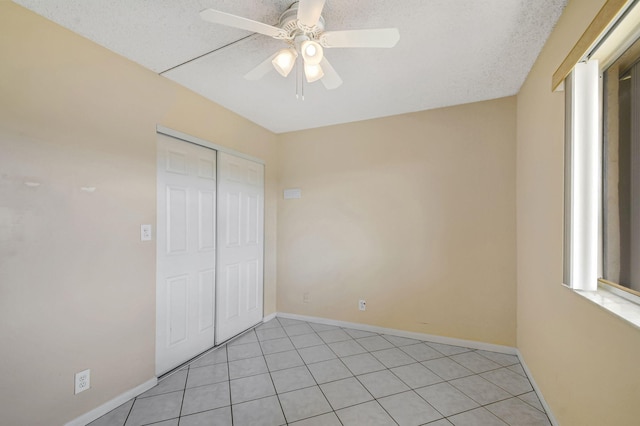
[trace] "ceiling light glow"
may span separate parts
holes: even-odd
[[[272,61],[274,68],[284,77],[288,76],[292,69],[295,63],[295,61],[298,55],[294,48],[280,50],[276,56]]]
[[[324,72],[319,64],[314,65],[305,63],[304,68],[305,75],[307,82],[311,83],[316,81],[320,79],[324,76]]]
[[[306,64],[313,65],[318,65],[323,58],[323,49],[321,45],[317,42],[312,40],[305,40],[301,45],[301,49],[302,55]]]

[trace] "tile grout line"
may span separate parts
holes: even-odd
[[[305,367],[316,384],[315,384],[318,388],[327,402],[332,411],[342,426],[343,424],[336,411],[329,401],[325,393],[321,387],[317,380],[309,368],[307,363],[301,355],[298,349],[305,349],[296,347],[294,343],[292,342],[294,349],[302,361]],[[315,329],[309,325],[309,327],[313,330],[313,334],[317,335],[320,340],[324,341],[317,333]],[[314,417],[318,417],[327,413],[322,413],[315,416],[309,417],[305,419]],[[290,341],[292,336],[288,335],[285,329],[284,331]],[[304,419],[299,419],[297,421],[306,420]],[[306,322],[304,323],[308,325],[310,323]],[[329,346],[329,350],[333,350],[330,348]],[[308,347],[313,347],[312,345]],[[306,389],[305,387],[301,389]],[[349,369],[346,366],[344,367]],[[334,353],[334,355],[338,355]],[[283,328],[284,330],[284,325]]]
[[[447,418],[480,408],[484,408],[490,413],[498,418],[501,418],[495,414],[490,410],[486,408],[487,406],[511,399],[516,399],[520,400],[518,397],[527,393],[531,392],[531,391],[520,393],[522,394],[514,394],[508,391],[497,384],[490,381],[480,375],[489,372],[496,371],[502,369],[508,369],[508,367],[519,364],[518,362],[513,364],[505,365],[500,364],[481,354],[476,352],[479,350],[470,349],[467,351],[449,355],[443,354],[443,358],[447,358],[451,360],[451,361],[472,372],[473,374],[450,380],[455,380],[462,378],[468,377],[477,376],[485,380],[507,393],[509,397],[502,399],[497,400],[486,404],[482,404],[477,401],[463,391],[453,386],[457,390],[470,399],[476,403],[478,403],[478,406],[468,410],[465,410],[447,417],[441,412],[436,408],[434,407],[411,387],[406,383],[391,370],[391,368],[397,368],[395,367],[389,367],[383,364],[386,370],[387,370],[396,377],[404,384],[408,386],[410,391],[414,393],[428,404],[442,416],[442,419],[447,419]],[[499,367],[484,371],[478,373],[474,371],[469,369],[456,360],[451,358],[453,356],[462,354],[465,353],[475,353],[485,359],[498,365]],[[375,358],[380,362],[378,358],[373,355],[373,352],[377,352],[382,350],[391,349],[398,349],[408,356],[418,364],[422,364],[422,362],[418,360],[402,349],[402,347],[407,346],[411,346],[411,344],[407,345],[398,346],[394,343],[385,338],[384,335],[378,334],[377,335],[383,338],[391,344],[394,348],[390,348],[375,350],[372,351],[363,346],[358,342],[358,338],[354,338],[353,336],[349,335],[351,338],[353,340],[361,346],[367,351],[366,353],[371,355]],[[341,358],[326,341],[319,336],[321,340],[323,340],[325,345],[335,354],[340,361],[344,364]],[[393,420],[396,421],[391,415],[378,400],[379,399],[371,395],[378,404],[382,407],[384,411],[388,413]],[[429,369],[423,365],[427,369],[444,381],[438,383],[449,383],[449,380],[445,379]],[[394,394],[386,395],[382,398],[400,394],[409,391],[402,391]],[[362,385],[358,376],[354,374],[353,377]],[[364,403],[355,404],[349,407],[360,405],[367,402],[362,402]],[[430,347],[427,343],[419,341],[417,344],[421,343],[425,344]],[[413,363],[396,366],[399,367],[406,365],[415,364]],[[431,347],[434,350],[439,353],[441,353],[436,349]],[[328,383],[338,381],[344,379],[339,379]],[[353,375],[353,372],[347,367],[347,368]],[[529,381],[529,377],[524,377],[528,381]],[[370,393],[367,388],[363,385],[364,388]],[[336,343],[341,341],[331,342],[332,343]],[[353,354],[352,357],[359,354]],[[432,358],[435,359],[442,359],[440,358]],[[425,388],[431,385],[426,385]],[[362,373],[365,374],[371,374],[369,373]],[[372,335],[367,337],[373,337]],[[367,338],[366,336],[361,338]],[[380,371],[385,371],[383,370],[377,370]],[[522,402],[526,404],[523,400]],[[373,373],[378,371],[374,371]]]
[[[228,344],[225,343],[226,364],[227,368],[228,383],[229,395],[230,412],[231,422],[231,426],[233,426],[234,422],[233,411],[233,403],[231,385],[230,363],[229,356],[229,348]]]
[[[492,369],[479,372],[476,372],[472,370],[469,370],[472,374],[453,379],[452,380],[456,380],[462,378],[468,377],[477,376],[485,380],[499,388],[508,394],[509,394],[509,397],[502,399],[497,400],[487,404],[480,404],[472,409],[459,412],[452,415],[456,415],[461,414],[465,412],[471,411],[478,408],[484,408],[489,405],[504,401],[509,399],[513,399],[525,394],[531,392],[531,391],[520,393],[522,394],[514,394],[508,391],[497,384],[490,381],[479,375],[486,373],[503,369],[507,369],[512,366],[520,364],[519,363],[515,363],[507,365],[503,365],[496,362],[488,358],[477,352],[477,350],[469,349],[468,351],[452,354],[451,355],[441,354],[444,356],[437,358],[431,358],[436,359],[447,358],[451,361],[457,364],[466,369],[469,369],[456,360],[451,358],[452,356],[459,355],[465,353],[475,353],[485,359],[498,365],[498,367]],[[358,339],[350,335],[350,339],[334,341],[335,342],[328,342],[322,338],[319,334],[320,332],[312,328],[314,332],[308,333],[302,333],[298,335],[309,334],[315,334],[325,343],[318,345],[307,346],[309,347],[320,346],[327,346],[334,354],[339,361],[352,373],[354,378],[362,385],[359,379],[349,368],[344,365],[343,357],[339,356],[335,351],[329,344],[332,343],[338,343],[344,341],[348,341],[352,340],[356,343],[362,346],[358,341]],[[402,347],[407,346],[411,346],[411,344],[407,345],[398,346],[384,337],[384,335],[379,334],[374,334],[383,338],[390,343],[394,347],[389,348],[374,350],[370,350],[365,347],[361,347],[367,351],[360,354],[368,353],[376,358],[380,363],[380,360],[372,353],[390,349],[397,349],[401,351],[418,364],[422,365],[422,362],[418,360],[402,349]],[[385,369],[377,371],[383,371],[388,370],[404,384],[408,386],[410,390],[387,395],[385,397],[391,396],[410,391],[414,393],[427,403],[429,403],[410,386],[409,386],[399,377],[390,369],[396,367],[389,367],[383,364]],[[455,389],[459,391],[464,395],[469,398],[476,403],[479,403],[468,395],[459,389],[454,386]],[[288,335],[286,328],[288,326],[280,325],[290,341],[292,336]],[[312,376],[316,384],[320,389],[325,397],[326,399],[326,395],[313,375]],[[374,401],[378,402],[381,406],[390,416],[393,420],[393,416],[391,416],[383,406],[379,403],[378,398],[374,397],[371,395]],[[444,381],[438,383],[449,383],[450,380],[442,378],[432,371],[438,377]],[[433,406],[432,406],[442,417],[444,419],[448,418]],[[299,356],[300,356],[299,350],[308,347],[301,348],[297,348],[294,344],[294,348]],[[363,404],[370,401],[365,402],[356,404],[342,408],[347,408]],[[346,378],[341,378],[343,379],[338,379],[324,383],[322,384],[337,382],[335,381],[343,380]],[[308,368],[309,364],[301,357],[303,361],[303,365]],[[426,342],[417,341],[416,345],[422,343],[430,347]],[[396,366],[399,367],[405,365],[410,365],[415,363],[413,363]],[[431,347],[431,349],[435,350],[436,352],[441,353],[436,349]],[[370,393],[363,384],[364,389],[370,394]],[[362,339],[374,336],[368,336],[360,338]],[[354,354],[352,355],[346,355],[344,356],[354,356],[359,354]],[[316,363],[324,362],[330,360],[325,360],[323,361],[319,361]],[[343,331],[345,331],[340,327],[336,328]],[[488,411],[493,415],[495,415],[489,409]],[[528,377],[524,377],[528,381],[529,381]],[[274,339],[265,339],[268,340],[276,340]],[[276,371],[286,370],[285,369],[278,370]],[[324,331],[331,331],[329,330],[321,330]],[[525,400],[521,402],[526,403]],[[424,387],[430,386],[429,384]],[[429,368],[423,365],[427,369]],[[365,374],[370,374],[368,373],[362,373]],[[305,322],[304,324],[309,324]],[[375,371],[370,373],[377,372]],[[335,410],[332,411],[335,413]]]
[[[501,418],[485,407],[511,399],[515,399],[543,414],[544,414],[548,421],[548,414],[524,400],[520,399],[521,396],[533,392],[538,400],[540,400],[532,385],[528,376],[520,374],[510,368],[522,364],[518,362],[508,364],[497,362],[485,356],[477,350],[466,348],[466,352],[455,353],[450,355],[442,354],[442,357],[432,358],[425,361],[420,361],[415,357],[403,350],[403,347],[412,346],[414,343],[407,344],[399,346],[387,339],[383,334],[371,332],[372,336],[364,336],[357,338],[346,332],[344,328],[339,326],[326,330],[315,330],[308,321],[297,321],[295,324],[285,325],[276,319],[282,330],[283,330],[284,336],[291,345],[300,359],[302,360],[302,364],[310,374],[315,384],[304,388],[296,389],[287,392],[292,392],[316,386],[319,388],[324,398],[328,403],[328,398],[315,377],[309,370],[309,366],[323,362],[329,361],[332,359],[313,362],[310,364],[302,357],[300,351],[307,348],[312,348],[316,346],[326,346],[346,370],[350,372],[352,376],[350,377],[333,380],[324,383],[322,385],[354,377],[358,382],[373,399],[372,401],[376,401],[391,418],[396,421],[386,409],[380,403],[378,398],[374,397],[366,387],[362,383],[358,377],[345,363],[343,358],[364,354],[370,355],[384,366],[384,369],[361,374],[369,374],[381,371],[390,371],[390,373],[410,389],[381,397],[383,398],[410,391],[415,394],[431,406],[429,402],[416,392],[416,389],[404,382],[395,372],[390,369],[415,364],[419,364],[444,381],[428,385],[422,387],[432,386],[441,383],[446,383],[452,386],[449,382],[467,377],[477,376],[482,379],[488,382],[510,395],[509,397],[495,401],[467,410],[462,411],[449,416],[450,417],[474,410],[478,408],[483,408],[499,418]],[[448,380],[443,378],[421,363],[436,359],[447,359],[464,368],[466,367],[450,357],[465,353],[475,353],[485,359],[498,365],[498,367],[477,373],[473,370],[469,370],[472,374]],[[501,386],[481,376],[481,374],[497,371],[502,369],[507,370],[527,380],[532,389],[529,391],[517,394],[513,394],[505,389]],[[380,361],[373,353],[391,349],[397,349],[413,361],[408,364],[403,364],[393,367],[389,367]],[[296,367],[281,368],[277,370],[271,370],[266,362],[267,355],[271,355],[291,351],[290,349],[265,354],[262,343],[271,340],[276,340],[279,338],[274,338],[261,340],[255,330],[259,325],[249,330],[254,332],[261,355],[264,361],[283,415],[284,411],[280,398],[280,394],[276,389],[272,374],[278,371],[282,371]],[[352,341],[362,347],[365,352],[349,355],[339,356],[337,352],[330,346],[330,343],[348,342]],[[371,350],[361,344],[357,339],[363,339],[376,336],[379,336],[392,345],[392,348],[386,348]],[[292,337],[303,335],[315,335],[322,343],[315,345],[305,346],[299,348],[293,343]],[[349,339],[333,341],[329,343],[319,334],[324,331],[331,331],[334,330],[339,330],[348,335]],[[233,423],[233,402],[231,399],[231,381],[229,353],[229,345],[225,344],[226,359],[228,377],[230,408],[232,416],[232,425]],[[188,363],[187,374],[185,381],[179,419],[183,418],[182,414],[189,375],[192,373],[190,368],[212,367],[218,364],[215,363],[210,365],[195,367]],[[292,327],[298,325],[305,325],[311,328],[312,331],[298,334],[292,336],[288,334],[286,327]],[[438,350],[430,346],[427,342],[414,339],[409,340],[415,340],[415,345],[423,344],[440,354]],[[136,397],[128,412],[125,421],[125,425],[130,417],[135,403],[139,397]],[[477,402],[463,391],[454,386],[452,387],[476,403]],[[340,408],[344,409],[364,404],[371,401],[367,401],[360,403]],[[295,421],[304,420],[324,415],[330,413],[328,412]],[[337,415],[336,411],[329,402],[330,407],[340,423],[342,422]],[[444,419],[449,419],[436,408],[432,406]],[[238,343],[238,345],[250,344],[254,342]],[[213,348],[206,353],[212,353],[217,348]],[[157,396],[173,392],[172,391],[151,396]],[[245,377],[250,377],[263,373],[258,373]],[[238,360],[248,359],[253,357],[241,358]],[[209,384],[193,387],[195,388],[205,386]],[[263,398],[257,398],[249,401],[254,401]]]
[[[126,416],[124,421],[123,426],[126,426],[126,424],[130,416],[134,406],[137,399],[138,398],[134,398],[133,402],[131,406],[128,411],[127,416]]]
[[[282,414],[285,421],[285,424],[289,424],[288,423],[282,404],[280,400],[279,394],[276,387],[267,362],[266,361],[266,357],[260,341],[257,335],[257,333],[255,333],[258,345],[262,354],[262,356],[264,360],[267,367],[267,371],[269,375],[275,394],[277,400]]]

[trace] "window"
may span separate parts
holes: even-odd
[[[619,285],[640,296],[640,40],[636,40],[623,54],[603,72],[603,104],[604,108],[603,121],[604,128],[603,165],[603,276],[606,283]]]
[[[566,110],[565,175],[565,218],[564,283],[604,307],[640,326],[640,0],[634,0],[620,7],[621,1],[608,1],[598,16],[609,13],[610,21],[592,34],[593,40],[586,42],[582,38],[576,46],[591,46],[578,59],[565,81]],[[602,19],[595,18],[594,22],[602,26]],[[619,7],[614,10],[607,10],[614,3]]]

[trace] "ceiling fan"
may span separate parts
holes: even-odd
[[[327,89],[335,89],[343,83],[341,79],[324,55],[324,48],[354,48],[358,47],[381,48],[390,48],[395,46],[399,39],[399,30],[394,28],[332,31],[324,31],[325,21],[321,14],[326,0],[301,0],[293,3],[280,17],[278,27],[212,9],[203,10],[200,14],[201,18],[207,21],[266,35],[286,42],[289,46],[276,52],[244,76],[247,80],[257,80],[273,69],[285,77],[289,75],[300,55],[306,80],[310,83],[320,80]]]

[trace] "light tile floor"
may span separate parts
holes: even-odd
[[[170,426],[231,425],[236,426],[323,425],[427,425],[434,426],[551,425],[543,408],[516,356],[416,340],[289,319],[276,318],[211,351],[160,381],[158,385],[93,422],[91,426],[132,426],[145,425]]]

